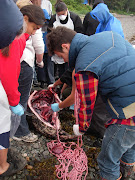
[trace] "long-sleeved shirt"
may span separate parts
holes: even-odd
[[[20,93],[18,90],[18,80],[20,72],[20,59],[23,53],[24,47],[25,49],[26,41],[29,36],[28,34],[24,34],[19,38],[17,38],[10,44],[9,49],[9,56],[7,57],[3,56],[2,52],[0,50],[0,79],[4,89],[7,95],[9,103],[11,106],[15,106],[19,103],[20,99]]]
[[[98,88],[98,80],[95,75],[94,73],[90,72],[82,72],[82,71],[75,74],[75,78],[77,90],[79,94],[80,102],[80,106],[78,112],[79,112],[78,116],[79,126],[79,131],[81,132],[86,132],[90,124],[94,107],[97,94]],[[108,125],[115,124],[120,124],[132,126],[135,126],[135,116],[128,119],[112,119],[106,123],[106,128]]]
[[[24,61],[32,67],[34,66],[35,54],[40,54],[44,53],[44,44],[42,36],[41,28],[37,30],[35,34],[30,36],[26,43],[26,47],[23,52],[23,54],[21,58],[20,62]]]

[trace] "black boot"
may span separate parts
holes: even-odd
[[[127,166],[121,163],[120,166],[120,170],[122,174],[122,176],[121,180],[124,180],[135,179],[135,166]]]

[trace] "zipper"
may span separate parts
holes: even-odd
[[[112,105],[109,99],[107,99],[109,105],[112,110],[119,119],[119,115]]]

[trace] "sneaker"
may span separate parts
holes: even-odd
[[[19,141],[30,142],[34,142],[38,140],[38,136],[33,133],[31,133],[25,136],[19,137],[12,136],[14,137],[12,139]]]

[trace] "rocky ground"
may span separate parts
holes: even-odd
[[[122,25],[125,37],[125,39],[126,39],[130,41],[130,40],[134,35],[135,37],[135,16],[131,15],[124,15],[114,14],[114,16],[120,20]]]
[[[30,126],[31,131],[38,135],[38,141],[34,143],[30,143],[20,142],[13,140],[11,140],[11,149],[12,147],[16,148],[16,151],[22,155],[27,161],[27,165],[24,169],[13,176],[3,178],[3,180],[15,180],[13,179],[20,180],[57,180],[55,172],[55,164],[57,164],[58,163],[56,158],[49,153],[47,146],[47,142],[51,141],[53,139],[51,138],[46,136],[42,134],[42,133],[35,129],[31,122],[34,117],[28,117],[28,119]],[[95,137],[88,134],[88,135],[83,136],[83,141],[84,143],[83,148],[86,153],[88,157],[88,164],[89,172],[87,178],[87,180],[98,180],[99,178],[99,171],[96,159],[99,152],[100,151],[101,139]],[[135,35],[135,16],[128,16],[113,14],[121,21],[126,39],[129,40]],[[65,120],[66,122],[66,126],[64,123],[64,126],[66,131],[72,133],[71,131],[72,123],[69,121],[71,120],[73,116],[72,117],[73,112],[68,110],[66,111],[62,111],[60,115],[60,120],[61,120],[63,124]]]

